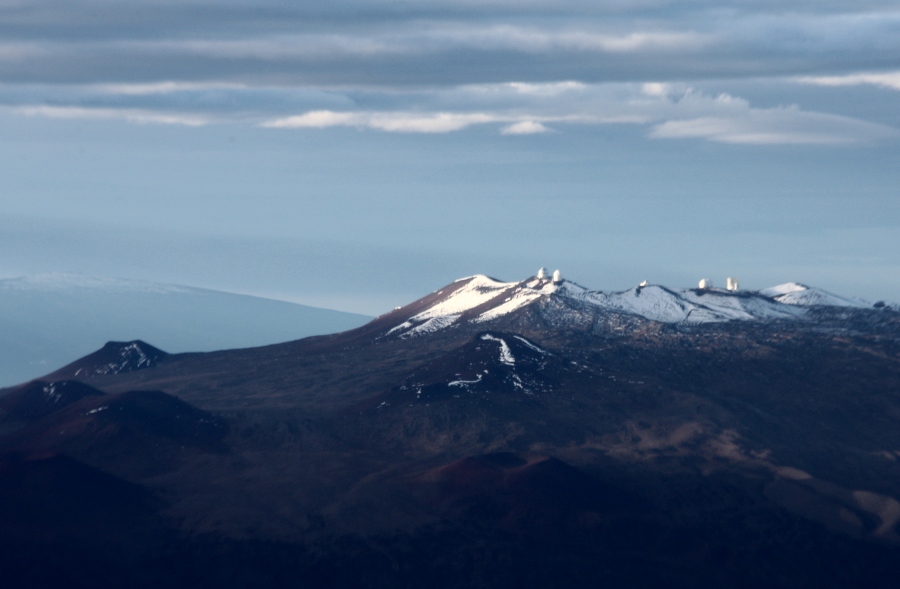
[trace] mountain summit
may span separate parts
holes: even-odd
[[[593,316],[614,314],[670,324],[696,324],[722,322],[804,318],[811,307],[822,306],[856,308],[874,308],[871,303],[842,297],[796,283],[789,283],[757,291],[741,291],[712,288],[676,289],[645,283],[623,292],[607,292],[591,290],[561,277],[558,270],[549,279],[542,268],[537,275],[518,282],[503,282],[484,275],[477,275],[460,279],[435,292],[380,319],[401,319],[386,330],[384,336],[413,337],[467,324],[472,325],[484,324],[510,315],[527,308],[535,310],[549,320],[558,320],[573,313]]]

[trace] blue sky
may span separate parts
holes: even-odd
[[[257,294],[376,315],[464,275],[483,273],[514,281],[546,265],[591,288],[626,289],[644,279],[677,287],[735,274],[750,289],[795,279],[851,296],[900,301],[900,6],[897,2],[787,1],[342,1],[328,3],[166,0],[54,2],[0,0],[0,277],[60,271],[173,282]]]

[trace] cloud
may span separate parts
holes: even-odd
[[[323,128],[341,126],[365,127],[388,132],[411,133],[446,133],[460,130],[473,125],[500,121],[504,118],[481,113],[449,113],[367,112],[352,113],[325,111],[311,111],[304,114],[263,122],[261,126],[269,128]]]
[[[142,0],[128,2],[89,0],[75,3],[35,0],[28,2],[0,4],[0,78],[9,82],[151,84],[163,78],[188,83],[363,85],[383,87],[501,83],[512,80],[538,84],[567,80],[586,82],[680,80],[721,77],[809,76],[816,72],[875,71],[897,65],[894,56],[900,54],[900,11],[890,2],[835,0],[793,0],[787,10],[783,2],[750,0],[673,2],[665,0],[587,2],[512,1],[458,1],[412,2],[341,0],[327,3],[233,0],[227,2]]]
[[[588,87],[586,84],[575,81],[563,81],[561,82],[539,83],[511,82],[504,85],[518,93],[526,95],[534,96],[555,97],[567,92],[583,90]]]
[[[899,134],[895,129],[850,118],[780,107],[771,109],[760,109],[744,108],[736,109],[727,116],[709,116],[687,119],[665,121],[654,126],[649,136],[658,139],[703,139],[723,143],[755,145],[830,145],[856,143],[898,138]]]
[[[247,88],[247,84],[241,84],[221,82],[192,82],[161,81],[157,82],[123,84],[99,84],[94,87],[97,91],[113,94],[120,94],[130,96],[137,96],[159,94],[170,94],[176,92],[193,92],[203,90],[238,90]]]
[[[837,76],[803,76],[795,78],[796,81],[805,84],[836,87],[866,85],[871,85],[900,91],[900,71],[878,73],[870,72],[857,73]]]
[[[655,97],[665,97],[669,95],[673,92],[673,88],[671,84],[655,82],[647,82],[642,85],[641,88],[642,93],[648,96]]]
[[[725,143],[766,145],[779,144],[831,144],[851,141],[847,138],[823,134],[796,132],[774,129],[769,125],[759,125],[757,121],[750,121],[717,117],[705,117],[695,119],[664,122],[656,126],[649,137],[671,139],[698,138]]]
[[[161,82],[123,85],[100,84],[64,87],[0,85],[0,105],[19,115],[64,119],[120,120],[134,123],[194,126],[213,124],[242,124],[274,129],[320,129],[350,127],[393,133],[443,134],[493,124],[502,135],[540,134],[552,130],[566,132],[567,127],[621,124],[645,126],[651,139],[692,139],[728,143],[762,145],[836,145],[896,140],[898,131],[893,127],[840,114],[805,110],[797,105],[758,108],[742,97],[725,92],[711,94],[682,83],[664,82],[593,84],[565,81],[540,84],[525,82],[468,85],[450,88],[418,88],[383,90],[378,88],[256,87],[237,84]],[[780,83],[786,89],[798,87],[792,78]]]
[[[8,42],[4,43],[0,43],[0,61],[14,62],[20,60],[39,58],[47,54],[46,50],[38,43],[32,42]]]
[[[331,60],[336,56],[362,57],[411,52],[416,49],[415,44],[404,35],[370,36],[363,35],[306,33],[302,34],[271,36],[237,39],[202,40],[198,39],[174,40],[163,40],[116,42],[124,48],[149,53],[187,54],[229,59],[249,59],[269,61],[286,60],[297,58],[325,58]]]
[[[804,110],[795,105],[766,108],[754,108],[747,100],[725,93],[710,95],[685,86],[666,83],[593,85],[578,84],[538,85],[512,83],[500,85],[470,86],[418,97],[417,111],[344,111],[318,110],[262,122],[264,127],[297,129],[349,126],[392,132],[421,133],[450,133],[476,125],[501,124],[500,133],[506,135],[538,134],[549,131],[547,124],[590,126],[612,124],[649,125],[648,137],[655,139],[696,139],[724,143],[755,145],[838,145],[898,139],[898,131],[891,127],[840,115]],[[438,104],[453,110],[431,110]],[[364,102],[372,97],[358,96]]]
[[[504,135],[521,135],[538,134],[547,132],[550,130],[541,123],[531,120],[527,120],[512,124],[502,129],[501,133]]]
[[[467,27],[451,26],[435,27],[425,33],[432,39],[461,48],[514,50],[529,53],[539,53],[558,50],[569,51],[610,53],[651,52],[684,49],[695,50],[714,42],[714,36],[688,31],[655,31],[637,30],[619,34],[593,30],[591,26],[573,25],[555,29],[545,26],[522,26],[503,23],[484,26]]]
[[[268,128],[324,128],[338,126],[343,126],[360,125],[364,124],[359,115],[352,113],[343,113],[323,110],[313,111],[302,114],[263,122],[261,126]]]
[[[494,122],[502,119],[498,116],[481,113],[440,113],[422,115],[405,113],[380,113],[372,115],[367,122],[367,126],[385,131],[396,132],[423,133],[445,133],[460,130],[473,125]]]
[[[16,107],[12,110],[23,115],[59,119],[125,120],[132,123],[149,124],[181,125],[193,127],[211,124],[210,120],[202,116],[137,110],[132,109],[89,108],[70,106],[29,105]]]

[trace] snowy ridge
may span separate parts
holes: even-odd
[[[809,306],[820,305],[865,308],[872,307],[872,304],[864,300],[847,298],[836,295],[823,290],[792,282],[761,290],[759,293],[765,296],[769,296],[782,303],[790,305]]]
[[[455,291],[445,299],[427,310],[422,312],[411,318],[414,321],[421,321],[440,316],[458,315],[486,303],[510,290],[516,290],[520,283],[503,283],[482,275],[469,278],[466,284]]]
[[[714,288],[677,289],[645,284],[620,292],[591,291],[572,282],[536,276],[520,282],[502,282],[483,275],[477,275],[456,281],[444,289],[435,293],[437,300],[424,310],[420,310],[385,333],[405,338],[434,332],[459,325],[486,323],[508,315],[535,303],[553,297],[566,301],[590,305],[598,310],[629,314],[657,322],[693,324],[713,322],[794,319],[804,316],[811,306],[829,306],[859,308],[873,308],[870,302],[837,296],[822,290],[791,282],[757,291],[732,291]]]
[[[711,289],[677,291],[654,285],[642,286],[619,293],[607,293],[586,291],[575,296],[602,307],[638,315],[651,320],[667,323],[700,323],[736,320],[770,319],[791,318],[803,314],[804,310],[798,307],[785,307],[769,298],[752,293],[741,294]]]
[[[95,370],[99,374],[117,374],[127,369],[138,369],[152,366],[155,360],[148,356],[137,342],[131,342],[121,348],[119,355],[119,359]]]

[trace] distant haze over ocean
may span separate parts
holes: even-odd
[[[69,274],[47,274],[0,281],[0,387],[39,377],[100,347],[107,341],[141,339],[168,352],[193,352],[258,346],[350,329],[366,323],[371,317],[262,298],[183,286]]]

